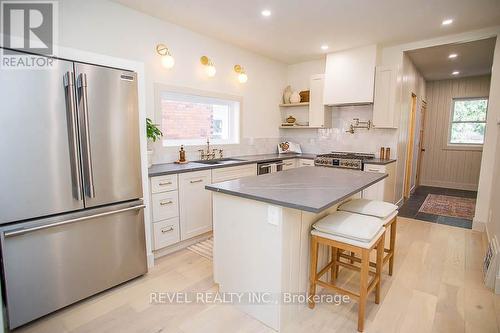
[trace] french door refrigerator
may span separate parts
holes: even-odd
[[[139,126],[136,73],[123,70],[54,58],[52,69],[34,70],[30,69],[0,70],[0,239],[2,259],[3,296],[10,329],[14,328],[80,300],[143,274],[147,272],[142,192],[139,139]]]

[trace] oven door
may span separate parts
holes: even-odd
[[[272,172],[272,167],[273,167],[272,163],[260,163],[258,164],[257,165],[257,174],[260,175],[270,173]]]

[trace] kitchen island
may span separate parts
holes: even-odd
[[[243,294],[243,298],[236,305],[245,312],[277,331],[283,329],[306,304],[306,302],[287,302],[292,295],[306,295],[308,283],[309,253],[309,235],[312,224],[329,213],[335,211],[338,205],[352,197],[359,197],[362,190],[384,179],[388,174],[374,173],[352,170],[321,167],[304,167],[276,173],[238,179],[206,186],[206,190],[213,190],[214,269],[214,281],[219,284],[219,292]],[[327,249],[320,249],[319,263],[325,263],[329,255]]]

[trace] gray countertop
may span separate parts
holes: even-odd
[[[340,202],[387,177],[387,174],[379,173],[372,173],[354,170],[320,167],[301,167],[280,172],[244,178],[208,185],[204,188],[217,192],[260,201],[295,209],[318,213]]]
[[[382,165],[386,165],[391,163],[396,162],[396,159],[387,159],[373,158],[375,159],[370,159],[365,161],[364,164],[371,164]]]
[[[149,177],[180,173],[213,169],[254,163],[269,162],[275,160],[283,160],[297,158],[312,159],[316,158],[316,154],[276,154],[246,155],[248,156],[235,156],[229,158],[241,159],[241,161],[228,164],[210,165],[194,162],[190,162],[186,164],[167,163],[163,164],[158,164],[151,166],[148,170]]]

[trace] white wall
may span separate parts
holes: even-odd
[[[478,149],[470,150],[452,150],[448,148],[448,132],[453,98],[472,97],[485,97],[489,95],[490,83],[490,75],[447,80],[431,81],[427,83],[427,99],[428,103],[424,136],[425,147],[426,151],[423,157],[421,180],[422,185],[446,187],[467,190],[477,190],[481,165],[481,159],[482,151]]]
[[[286,79],[286,65],[220,41],[207,37],[170,23],[149,16],[112,2],[95,0],[84,1],[66,0],[59,3],[59,41],[61,45],[113,56],[141,61],[145,63],[146,79],[146,109],[149,116],[154,119],[154,85],[158,83],[239,96],[243,96],[242,117],[242,145],[238,149],[244,149],[243,145],[258,144],[265,149],[275,151],[277,139],[279,135],[278,125],[280,120],[279,115],[276,111]],[[167,44],[177,63],[170,71],[161,67],[160,58],[154,50],[158,43]],[[171,162],[176,155],[177,148],[165,148],[155,144],[155,162]],[[215,64],[218,74],[213,78],[207,77],[198,59],[203,55],[207,55]],[[234,64],[240,64],[246,68],[249,79],[246,84],[239,84],[233,69]],[[188,158],[191,154],[200,147],[188,147]]]

